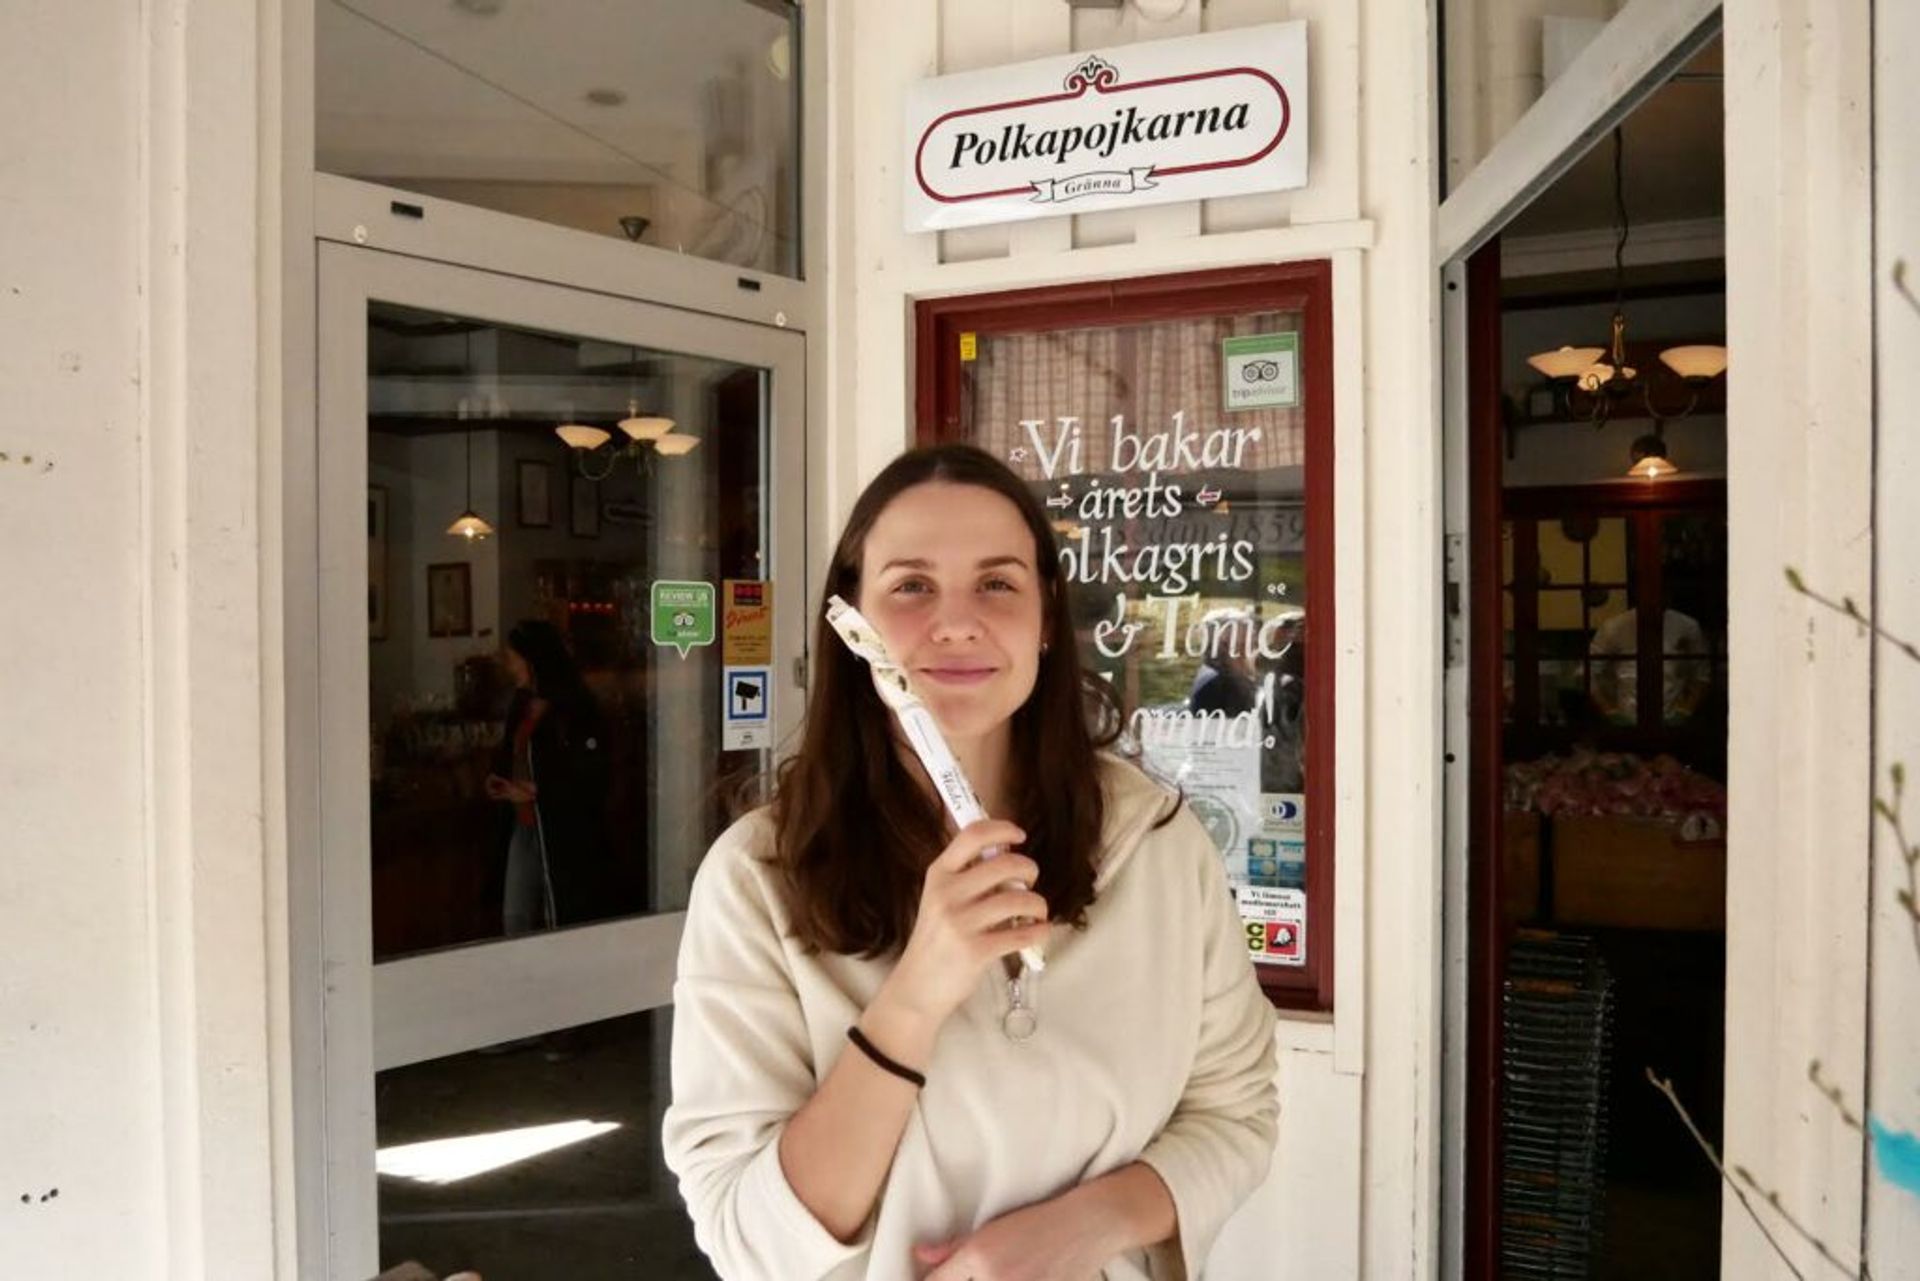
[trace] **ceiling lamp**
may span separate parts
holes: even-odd
[[[1692,414],[1707,383],[1724,372],[1727,366],[1727,348],[1717,345],[1683,345],[1661,351],[1660,361],[1684,382],[1687,392],[1685,403],[1673,408],[1656,405],[1649,381],[1640,377],[1640,371],[1627,363],[1624,309],[1624,252],[1631,230],[1624,194],[1622,130],[1616,126],[1613,132],[1613,186],[1617,218],[1614,264],[1615,297],[1609,341],[1605,347],[1562,347],[1528,356],[1528,364],[1554,385],[1568,412],[1600,425],[1617,411],[1658,420]],[[1630,410],[1626,402],[1635,396],[1639,403]]]
[[[563,424],[555,427],[555,432],[569,447],[582,450],[596,449],[611,439],[611,433],[602,428],[581,424]]]
[[[577,469],[583,478],[596,481],[608,478],[622,456],[631,459],[637,470],[648,470],[653,453],[674,457],[690,453],[699,443],[699,438],[677,433],[674,420],[665,416],[641,414],[637,398],[629,398],[626,416],[616,424],[624,440],[610,448],[602,448],[617,439],[613,433],[600,427],[577,423],[566,423],[556,426],[555,433],[573,450]],[[630,364],[638,365],[638,349],[631,349]]]
[[[658,416],[643,416],[639,414],[637,401],[629,400],[628,416],[620,421],[618,426],[631,439],[637,441],[656,441],[672,432],[675,425],[672,419]]]
[[[1669,460],[1663,433],[1657,424],[1655,432],[1637,437],[1630,447],[1631,465],[1627,473],[1629,477],[1652,481],[1677,474],[1679,468]]]
[[[462,513],[447,527],[446,534],[464,538],[471,542],[486,539],[495,532],[494,527],[476,513],[473,507],[471,491],[471,429],[466,429],[464,433],[466,446],[466,503]]]
[[[1718,376],[1728,366],[1726,347],[1715,345],[1689,345],[1670,348],[1660,352],[1660,360],[1677,375],[1690,381],[1697,380],[1704,382]]]
[[[1585,372],[1606,352],[1602,347],[1581,347],[1563,346],[1555,350],[1528,356],[1528,364],[1548,379],[1573,379]]]

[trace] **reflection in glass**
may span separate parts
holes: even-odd
[[[685,906],[693,861],[720,829],[726,815],[713,785],[722,772],[754,767],[758,754],[722,754],[717,647],[693,648],[686,658],[652,644],[649,587],[658,578],[708,583],[763,577],[767,374],[758,368],[372,303],[368,315],[368,527],[373,929],[375,958]],[[591,481],[553,430],[562,422],[613,428],[634,403],[674,418],[679,432],[711,443],[677,458],[642,450]],[[448,520],[468,501],[497,532],[477,541],[448,534]]]
[[[981,333],[976,359],[961,367],[969,438],[1025,477],[1053,514],[1084,661],[1116,686],[1147,766],[1178,782],[1221,850],[1235,884],[1296,891],[1306,876],[1305,785],[1311,765],[1306,705],[1311,583],[1307,575],[1306,419],[1299,382],[1300,313],[1278,311],[1039,332]]]
[[[798,7],[731,0],[571,0],[567,3],[420,3],[416,0],[321,0],[316,6],[316,166],[319,170],[766,272],[799,275],[798,225],[800,88]]]
[[[443,1276],[468,1268],[493,1281],[643,1277],[660,1281],[710,1281],[715,1276],[697,1248],[675,1182],[661,1160],[658,1132],[669,1094],[670,1007],[378,1073],[376,1091],[381,1267],[413,1259]]]

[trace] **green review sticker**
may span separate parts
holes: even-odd
[[[651,584],[651,628],[653,644],[675,646],[683,660],[694,646],[710,646],[715,640],[716,594],[712,583],[669,581],[662,580]]]
[[[1300,333],[1291,331],[1223,338],[1223,367],[1224,409],[1229,412],[1265,408],[1292,408],[1299,404],[1298,359]]]

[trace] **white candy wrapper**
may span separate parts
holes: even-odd
[[[906,672],[889,655],[875,628],[852,606],[836,595],[829,598],[827,621],[851,652],[868,664],[877,693],[898,719],[906,738],[937,789],[957,828],[962,828],[988,817],[944,738],[932,714],[913,690]],[[1045,969],[1044,953],[1037,947],[1022,948],[1020,955],[1026,967],[1035,972]],[[1000,852],[998,847],[990,847],[983,856],[990,857]]]

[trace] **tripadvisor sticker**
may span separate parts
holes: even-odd
[[[715,588],[710,582],[655,581],[651,586],[651,630],[653,644],[675,646],[683,660],[694,646],[710,646],[715,640]]]
[[[1290,408],[1299,404],[1298,369],[1299,334],[1291,331],[1223,338],[1223,378],[1225,409],[1230,412],[1264,408]]]

